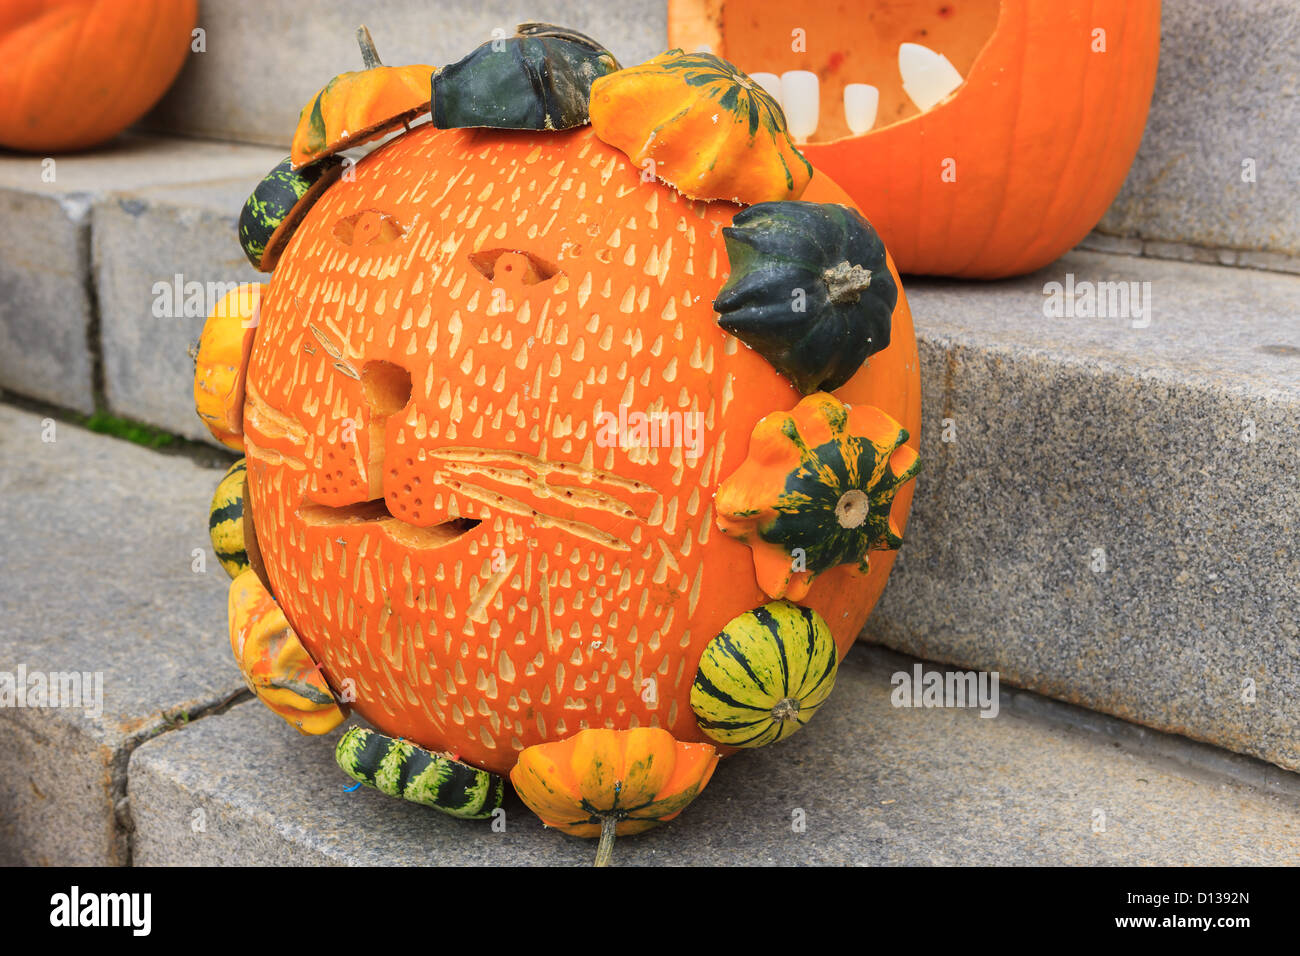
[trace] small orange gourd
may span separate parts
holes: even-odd
[[[662,728],[644,727],[629,730],[587,729],[563,740],[533,746],[523,751],[509,777],[519,796],[546,824],[578,837],[599,838],[596,866],[608,864],[615,837],[639,833],[677,816],[707,785],[719,758],[712,744],[678,742]]]
[[[194,394],[197,413],[214,437],[223,444],[235,450],[243,450],[243,411],[245,396],[245,372],[256,331],[265,284],[243,284],[228,293],[216,304],[204,325],[197,351]]]
[[[794,146],[780,105],[757,83],[716,56],[671,50],[642,64],[601,77],[592,84],[590,111],[593,130],[603,141],[623,151],[638,167],[671,184],[689,198],[730,200],[746,204],[799,198],[812,176],[812,166]]]
[[[255,571],[247,570],[235,577],[229,590],[229,617],[230,639],[236,662],[248,686],[266,706],[304,734],[317,735],[327,733],[341,723],[345,715],[325,680]]]
[[[356,33],[364,64],[363,70],[342,73],[330,80],[303,109],[292,141],[291,160],[295,169],[318,159],[374,139],[427,111],[430,103],[430,78],[436,68],[426,65],[392,67],[381,64],[368,28],[361,26]]]

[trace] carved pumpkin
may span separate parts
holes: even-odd
[[[414,119],[429,109],[429,79],[435,68],[424,65],[393,67],[382,65],[368,29],[361,25],[356,33],[363,60],[363,70],[342,73],[330,80],[302,110],[291,144],[291,168],[295,169],[343,150],[370,141]]]
[[[760,85],[715,56],[672,50],[639,65],[599,79],[592,86],[591,122],[599,138],[623,151],[638,165],[692,198],[730,200],[746,204],[799,198],[812,175],[812,167],[793,145],[781,108]]]
[[[757,746],[785,738],[819,707],[887,576],[893,552],[867,563],[867,550],[897,547],[910,500],[916,450],[898,447],[919,429],[918,361],[906,298],[879,238],[835,183],[814,173],[799,200],[770,201],[742,212],[644,176],[634,157],[584,127],[558,131],[583,109],[582,90],[607,62],[595,41],[559,28],[528,24],[496,60],[481,48],[433,83],[465,128],[425,124],[382,145],[277,228],[279,256],[238,367],[202,361],[195,375],[217,431],[240,436],[247,459],[241,530],[249,567],[231,589],[232,646],[257,693],[304,731],[338,723],[333,688],[379,730],[346,734],[336,757],[348,774],[385,792],[463,816],[487,816],[500,801],[490,774],[509,772],[523,799],[549,824],[602,840],[597,862],[607,862],[614,834],[636,832],[676,815],[708,782],[722,745]],[[771,176],[729,155],[721,195]],[[772,143],[728,135],[712,145],[768,161]],[[805,306],[784,317],[777,304],[793,280],[809,285]],[[242,429],[230,425],[225,395],[242,394]],[[213,336],[234,341],[228,318],[216,314]],[[513,100],[496,112],[483,93],[494,88]]]
[[[728,276],[723,232],[737,211],[731,204],[690,202],[669,186],[641,180],[637,167],[585,127],[566,132],[440,130],[423,125],[375,150],[325,193],[301,221],[270,280],[248,369],[244,424],[251,508],[268,577],[293,628],[334,686],[353,680],[358,713],[386,733],[502,774],[524,748],[593,727],[661,726],[682,742],[706,740],[689,705],[690,689],[702,649],[732,618],[768,600],[749,568],[749,549],[716,529],[712,493],[746,458],[749,433],[765,410],[793,408],[800,395],[778,371],[719,327],[710,303]],[[882,407],[915,434],[920,422],[916,351],[906,299],[899,291],[891,343],[836,392],[845,402]],[[892,555],[884,553],[865,576],[857,565],[828,569],[812,586],[806,601],[827,621],[842,653],[848,650],[883,586]],[[612,446],[595,416],[631,410],[700,413],[697,448]],[[813,176],[805,200],[849,203],[824,177]],[[384,241],[354,241],[365,218],[390,224]],[[894,507],[901,523],[911,497],[908,485]]]
[[[0,146],[27,151],[60,152],[82,149],[105,142],[142,117],[163,95],[180,70],[188,53],[197,15],[197,0],[10,0],[0,5]]]
[[[1159,42],[1160,0],[975,0],[939,4],[918,0],[884,3],[848,2],[796,5],[770,0],[669,0],[669,43],[691,50],[703,44],[748,72],[813,71],[821,80],[819,123],[811,140],[799,147],[811,162],[842,184],[878,230],[902,272],[988,278],[1028,273],[1058,258],[1093,227],[1120,189],[1140,142],[1155,79]],[[898,67],[899,47],[904,42],[918,43],[947,56],[966,82],[952,94],[922,114],[903,90]],[[868,134],[852,135],[842,105],[846,83],[869,83],[879,87],[878,121]]]
[[[660,728],[647,727],[630,730],[587,729],[561,741],[532,746],[521,753],[509,777],[519,796],[546,824],[578,837],[599,837],[596,866],[608,865],[615,837],[639,833],[676,817],[707,786],[719,758],[711,744],[682,743]]]

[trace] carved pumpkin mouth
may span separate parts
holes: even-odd
[[[792,5],[782,0],[731,0],[719,6],[704,0],[670,0],[670,45],[692,50],[703,44],[745,72],[780,76],[787,71],[808,71],[816,76],[819,93],[814,104],[800,105],[802,97],[783,104],[792,129],[816,127],[807,143],[819,144],[876,132],[886,127],[915,118],[934,106],[920,107],[906,91],[899,60],[900,44],[918,44],[945,57],[964,81],[950,95],[959,95],[975,64],[998,32],[1002,0],[962,0],[930,3],[919,0],[901,0],[873,5],[869,13],[859,0],[833,0],[815,5]],[[847,112],[845,86],[865,83],[875,88],[877,100],[865,133],[855,132]],[[816,112],[813,116],[790,116],[810,108]]]
[[[395,517],[391,512],[384,498],[339,506],[328,506],[304,499],[298,510],[299,517],[307,527],[339,529],[372,526],[398,543],[410,548],[429,549],[444,547],[471,532],[482,522],[477,519],[459,517],[431,526],[419,527]]]

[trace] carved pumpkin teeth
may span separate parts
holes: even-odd
[[[919,44],[903,42],[899,49],[899,68],[904,91],[923,113],[941,102],[961,85],[964,81],[962,76],[945,56]]]
[[[875,86],[859,83],[850,83],[844,87],[844,106],[846,123],[854,135],[861,135],[871,130],[875,124],[879,100],[879,91]]]
[[[782,103],[791,135],[798,141],[805,141],[813,136],[817,129],[820,107],[820,79],[814,72],[795,70],[781,74]]]
[[[784,102],[780,77],[776,74],[764,72],[756,72],[749,74],[750,79],[759,85],[780,104]]]

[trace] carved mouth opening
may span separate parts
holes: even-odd
[[[481,524],[481,520],[458,517],[429,527],[418,527],[393,516],[384,498],[333,507],[305,500],[299,508],[299,516],[308,527],[344,528],[370,524],[377,525],[386,536],[405,546],[413,548],[435,548],[444,546],[471,532]]]
[[[827,0],[818,4],[792,4],[785,0],[669,0],[669,45],[692,51],[702,44],[750,75],[757,73],[780,77],[788,71],[806,71],[816,77],[803,77],[805,91],[810,81],[815,93],[780,97],[792,129],[814,130],[805,141],[816,144],[876,131],[923,114],[951,95],[956,95],[997,33],[1002,11],[1002,0],[964,0],[957,2],[902,0],[867,5],[859,0]],[[916,101],[908,89],[918,90],[938,80],[933,61],[909,66],[910,77],[905,76],[900,54],[903,44],[917,44],[947,60],[960,84],[934,103]],[[845,97],[845,87],[859,87],[851,97]]]

